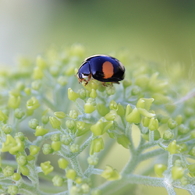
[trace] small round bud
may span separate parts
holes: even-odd
[[[181,167],[179,167],[173,166],[171,172],[173,180],[181,179],[184,175],[184,169]]]
[[[50,115],[49,120],[49,121],[51,125],[54,129],[60,129],[61,125],[61,121],[55,117],[51,117]]]
[[[36,119],[31,119],[28,123],[29,127],[33,129],[37,129],[36,128],[39,124],[38,120]]]
[[[42,150],[45,155],[53,153],[53,150],[50,144],[44,144],[42,148]]]
[[[61,111],[57,112],[54,112],[54,114],[57,118],[62,119],[66,117],[66,114],[63,112],[59,112]]]
[[[172,129],[176,128],[177,126],[177,122],[175,120],[171,119],[169,119],[167,123],[169,128]]]
[[[77,174],[75,170],[73,169],[69,169],[68,171],[67,169],[66,176],[67,178],[73,180],[75,179]]]
[[[14,173],[14,168],[10,166],[6,166],[3,170],[3,175],[6,177],[12,176]]]
[[[10,185],[10,187],[9,185],[7,190],[8,194],[13,195],[19,194],[18,193],[18,187],[14,185]]]
[[[12,131],[12,127],[10,125],[4,124],[2,127],[3,132],[6,134],[10,134]]]
[[[12,179],[16,181],[19,181],[21,179],[21,175],[19,173],[15,173],[12,175]]]
[[[17,119],[21,119],[25,114],[21,109],[17,108],[16,110],[15,108],[14,115]]]
[[[75,119],[78,117],[78,111],[76,110],[70,110],[69,115],[70,118]]]
[[[51,162],[50,161],[46,161],[46,162],[40,164],[43,172],[46,176],[47,175],[51,172],[53,171],[54,167],[50,164]]]
[[[38,90],[40,89],[41,85],[41,81],[40,80],[36,80],[32,82],[31,85],[32,89],[39,91]]]
[[[54,186],[55,186],[59,187],[63,185],[64,181],[64,180],[61,176],[57,175],[55,175],[52,180]]]
[[[93,155],[94,156],[89,156],[87,160],[89,165],[97,165],[99,159],[97,158],[99,157],[97,157]]]
[[[63,135],[61,138],[61,142],[66,145],[69,145],[72,141],[72,139],[70,135]]]
[[[38,154],[39,150],[40,152],[40,147],[39,147],[35,145],[30,145],[29,149],[30,151],[30,155],[34,155]]]
[[[58,164],[59,168],[64,169],[66,169],[69,163],[66,159],[62,158],[61,157],[58,161]]]
[[[52,141],[51,146],[54,151],[59,151],[61,148],[61,142],[59,141]]]
[[[22,155],[18,156],[16,159],[18,164],[22,166],[26,165],[28,163],[27,158],[26,156]]]
[[[28,167],[24,166],[20,166],[19,169],[21,173],[25,176],[28,176],[30,173],[30,169],[29,171]]]
[[[166,130],[163,135],[163,139],[165,140],[169,140],[173,138],[174,137],[174,133],[170,130]]]
[[[52,141],[60,141],[60,136],[62,136],[58,133],[56,133],[52,135],[51,138]]]
[[[70,146],[70,151],[73,153],[75,153],[79,151],[79,149],[80,149],[78,144],[73,144],[71,145]]]
[[[163,177],[163,173],[167,168],[167,166],[163,164],[155,164],[154,168],[155,174],[159,177]]]

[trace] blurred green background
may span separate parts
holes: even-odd
[[[158,62],[163,65],[167,65],[178,62],[185,65],[187,70],[189,66],[194,66],[195,56],[195,0],[141,0],[137,1],[129,0],[49,0],[35,0],[31,1],[23,0],[0,0],[0,66],[11,65],[15,65],[15,59],[19,56],[26,56],[32,58],[39,54],[43,53],[50,47],[60,48],[71,45],[74,43],[80,43],[85,46],[89,55],[101,53],[107,53],[125,50],[129,51],[130,57],[140,57],[149,60]],[[158,191],[158,195],[163,195],[167,192],[163,189],[140,186],[135,193],[138,194],[148,194],[153,195]],[[116,161],[117,148],[110,156],[110,160]],[[186,194],[182,189],[176,194]],[[128,158],[128,154],[124,154],[124,159]]]
[[[132,57],[138,56],[145,59],[168,64],[179,62],[186,65],[193,65],[195,52],[195,0],[141,0],[137,1],[127,0],[49,0],[35,0],[31,1],[21,0],[0,0],[0,60],[1,64],[14,64],[14,59],[19,55],[23,55],[33,57],[40,53],[42,53],[51,45],[57,48],[70,45],[74,43],[80,43],[85,45],[89,54],[106,53],[123,49],[128,50]]]

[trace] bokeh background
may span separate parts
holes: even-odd
[[[0,0],[0,68],[8,65],[13,67],[18,56],[26,56],[33,59],[36,55],[44,53],[50,47],[61,48],[69,46],[75,43],[83,44],[90,55],[100,53],[109,53],[124,50],[129,52],[130,57],[140,57],[144,59],[156,62],[162,65],[170,66],[174,63],[182,63],[186,68],[194,66],[195,58],[195,0],[141,0],[137,1],[129,0],[32,0]],[[140,186],[137,190],[137,194],[146,194],[155,195],[157,191],[159,195],[163,195],[167,192],[163,189]],[[110,156],[110,161],[116,161],[117,148]],[[187,194],[183,191],[177,191],[177,194]],[[127,154],[124,154],[124,158],[128,158]]]
[[[170,64],[179,62],[187,66],[192,65],[195,59],[195,0],[141,0],[137,1],[129,0],[35,0],[31,1],[27,0],[0,0],[0,64],[13,65],[16,58],[21,55],[26,56],[33,57],[45,51],[48,47],[53,46],[58,48],[70,45],[74,43],[82,43],[90,54],[101,53],[107,53],[123,49],[128,50],[132,57],[138,56],[148,60],[152,60],[157,62]]]

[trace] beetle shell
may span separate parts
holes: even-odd
[[[125,68],[120,61],[113,57],[105,55],[94,55],[84,60],[77,73],[77,75],[79,82],[80,82],[84,81],[86,85],[90,80],[92,78],[102,82],[105,82],[120,83],[118,82],[124,79],[125,69]]]

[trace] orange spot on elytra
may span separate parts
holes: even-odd
[[[104,77],[105,79],[110,78],[113,76],[114,72],[114,68],[111,62],[107,61],[105,62],[104,62],[102,66],[102,70],[104,74]]]

